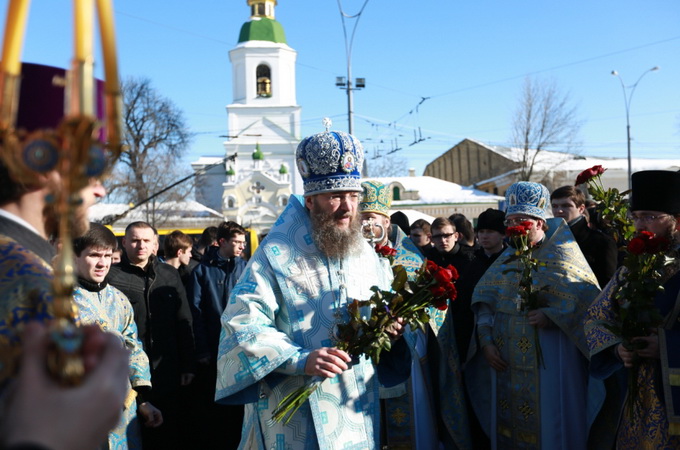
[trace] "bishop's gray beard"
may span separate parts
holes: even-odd
[[[328,257],[342,259],[355,252],[358,252],[362,244],[363,238],[361,232],[361,224],[356,217],[350,223],[350,227],[346,229],[339,228],[335,222],[339,218],[343,217],[345,214],[327,213],[320,211],[310,211],[310,216],[312,227],[312,237],[318,249]]]

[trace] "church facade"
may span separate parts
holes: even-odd
[[[196,196],[199,202],[224,214],[226,220],[233,220],[260,233],[268,230],[285,207],[291,194],[302,193],[302,181],[295,163],[295,152],[300,139],[300,119],[301,109],[296,99],[295,65],[297,54],[287,43],[283,27],[275,18],[276,0],[246,0],[251,12],[250,19],[241,28],[237,45],[229,53],[232,70],[233,101],[227,107],[228,135],[224,145],[225,157],[202,157],[191,165],[197,173]]]

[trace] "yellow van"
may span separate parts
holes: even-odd
[[[203,228],[159,228],[157,229],[159,236],[159,256],[163,257],[163,249],[164,237],[176,230],[178,230],[192,237],[195,243],[197,242],[201,236],[204,230]],[[259,241],[257,233],[252,229],[246,228],[246,240],[247,244],[242,256],[245,259],[249,259],[259,245]],[[124,230],[113,231],[119,241],[124,236],[125,232]]]

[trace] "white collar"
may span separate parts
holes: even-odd
[[[38,235],[42,237],[37,229],[29,223],[20,217],[5,210],[0,207],[0,216],[12,221],[24,227]]]

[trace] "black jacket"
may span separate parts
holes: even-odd
[[[226,260],[218,256],[219,247],[210,247],[206,259],[197,266],[192,273],[187,290],[193,317],[194,332],[196,341],[196,358],[210,357],[212,362],[216,362],[220,334],[222,327],[220,319],[227,304],[228,296],[243,272],[247,263],[244,259],[237,257]]]
[[[449,265],[453,265],[458,271],[460,273],[466,269],[467,265],[471,262],[474,257],[474,251],[472,247],[464,246],[457,242],[456,243],[450,252],[445,253],[441,253],[434,247],[432,247],[426,251],[425,257],[442,267],[446,267]]]
[[[469,346],[474,328],[474,314],[471,308],[471,302],[474,289],[479,281],[486,271],[495,261],[505,249],[508,246],[504,244],[502,250],[490,256],[486,255],[483,248],[479,248],[474,254],[474,258],[466,267],[460,275],[460,277],[456,284],[458,295],[456,299],[451,305],[447,313],[452,317],[458,350],[461,363],[466,361]]]
[[[151,364],[153,391],[157,393],[172,391],[180,386],[180,373],[194,373],[194,344],[191,315],[185,291],[177,271],[173,266],[159,262],[153,255],[144,269],[131,264],[124,252],[122,262],[112,267],[107,281],[126,295],[132,304],[139,337],[150,360]]]
[[[601,232],[590,228],[587,223],[584,216],[578,220],[569,224],[572,232],[581,250],[594,273],[598,281],[600,288],[604,288],[613,275],[617,267],[618,251],[616,243],[612,238]]]

